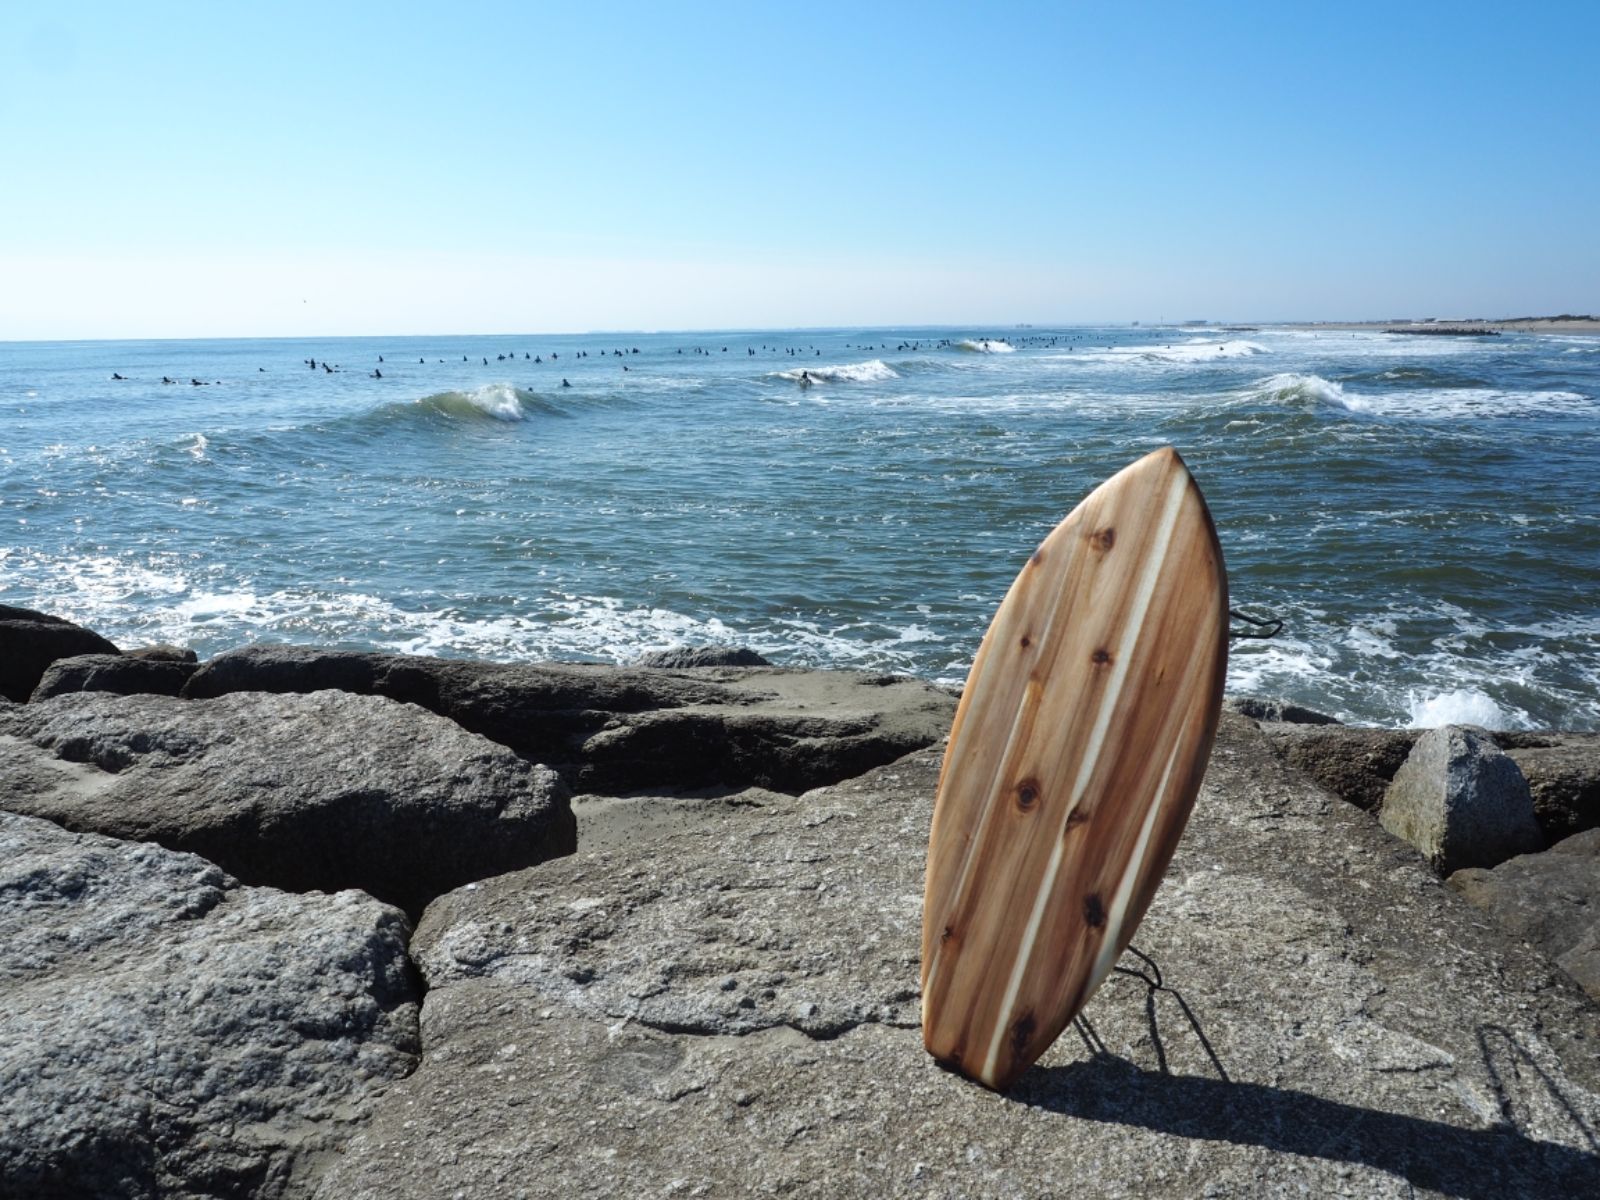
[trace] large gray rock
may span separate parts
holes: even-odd
[[[554,773],[422,709],[377,697],[330,691],[303,695],[240,694],[207,701],[80,692],[0,711],[0,809],[48,818],[73,829],[144,840],[203,855],[245,881],[297,891],[358,888],[416,914],[437,894],[468,881],[572,852],[576,833],[565,787]]]
[[[1350,727],[1341,725],[1322,726],[1293,723],[1275,723],[1263,727],[1283,759],[1344,800],[1365,810],[1376,811],[1381,805],[1385,793],[1420,735],[1418,731]]]
[[[305,692],[326,688],[381,695],[420,705],[561,772],[571,785],[583,791],[620,792],[645,788],[762,787],[791,792],[851,777],[945,736],[956,706],[949,694],[910,678],[834,671],[806,671],[765,668],[634,669],[580,664],[511,665],[293,647],[254,647],[210,659],[190,680],[184,695],[198,699],[240,691]]]
[[[1496,739],[1520,768],[1528,782],[1536,817],[1548,841],[1554,843],[1584,830],[1600,827],[1600,734],[1559,732],[1546,734],[1502,733]]]
[[[1449,877],[1449,885],[1478,907],[1485,909],[1505,934],[1534,946],[1555,960],[1596,1000],[1600,1000],[1600,866],[1600,828],[1569,837],[1545,852],[1517,856],[1492,869],[1474,868],[1461,870]]]
[[[1504,941],[1369,818],[1284,768],[1252,722],[1226,716],[1195,816],[1136,942],[1151,964],[1131,956],[1091,1003],[1080,1032],[1070,1032],[1004,1097],[938,1069],[921,1047],[918,1006],[920,915],[925,850],[940,754],[931,748],[854,780],[795,799],[758,794],[648,806],[635,843],[622,836],[617,807],[595,806],[607,836],[591,839],[585,802],[579,855],[458,890],[429,906],[412,947],[429,985],[423,1013],[424,1060],[320,1181],[325,1200],[389,1197],[757,1196],[862,1197],[1582,1195],[1599,1193],[1600,1011],[1542,956]]]
[[[179,695],[188,679],[197,668],[193,663],[132,655],[91,654],[59,659],[46,668],[30,698],[35,702],[57,695],[88,691],[107,692],[124,695],[139,694]]]
[[[417,995],[405,957],[406,922],[399,912],[355,891],[313,898],[241,886],[208,861],[148,845],[68,832],[49,822],[0,814],[0,1196],[34,1199],[91,1197],[150,1198],[305,1195],[301,1179],[339,1149],[366,1118],[384,1087],[411,1071],[417,1056]]]
[[[100,635],[61,618],[24,608],[0,604],[0,696],[19,702],[27,701],[47,667],[57,659],[87,654],[119,654],[118,647]]]
[[[1422,734],[1387,790],[1379,817],[1384,828],[1417,848],[1441,876],[1466,867],[1491,867],[1516,855],[1541,850],[1545,844],[1534,815],[1528,787],[1515,762],[1503,753],[1487,735],[1462,726],[1445,726]]]

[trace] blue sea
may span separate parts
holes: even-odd
[[[1153,447],[1176,445],[1199,481],[1218,525],[1235,603],[1284,620],[1278,638],[1233,644],[1230,691],[1282,697],[1364,724],[1600,728],[1600,338],[1513,334],[1480,338],[1401,336],[1373,330],[1125,327],[878,329],[280,340],[0,343],[0,600],[77,619],[126,647],[165,640],[207,655],[266,640],[490,659],[627,661],[648,650],[686,643],[739,643],[783,664],[876,669],[959,683],[998,602],[1034,546],[1093,486]]]

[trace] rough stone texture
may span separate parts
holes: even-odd
[[[1337,718],[1283,700],[1246,696],[1226,698],[1225,704],[1228,709],[1241,715],[1262,722],[1314,725],[1341,725]]]
[[[130,655],[92,654],[56,660],[46,668],[31,697],[34,702],[57,695],[88,691],[107,692],[126,695],[139,694],[179,695],[188,679],[197,668],[191,663]]]
[[[424,710],[385,699],[330,691],[305,695],[243,694],[207,701],[83,692],[0,711],[0,809],[49,818],[69,828],[145,840],[206,856],[243,880],[297,891],[359,888],[415,914],[434,896],[459,884],[572,852],[576,833],[565,787],[554,773]]]
[[[1071,1031],[1004,1097],[939,1070],[921,1048],[917,1000],[922,870],[940,753],[934,748],[798,800],[753,794],[695,802],[629,841],[616,829],[576,856],[458,890],[428,908],[412,949],[430,985],[423,1012],[424,1060],[320,1181],[326,1200],[389,1197],[761,1196],[858,1197],[1600,1195],[1600,1010],[1538,953],[1506,942],[1369,818],[1285,769],[1254,723],[1226,716],[1194,819],[1136,942],[1154,966],[1129,955],[1113,978],[1091,1003],[1081,1033]]]
[[[126,657],[158,661],[188,663],[193,664],[198,663],[198,654],[192,649],[179,647],[164,643],[124,650]]]
[[[1515,857],[1492,869],[1472,868],[1458,871],[1449,878],[1448,885],[1489,914],[1500,928],[1512,938],[1533,945],[1558,962],[1595,1000],[1600,1000],[1600,866],[1600,828],[1569,837],[1545,852]]]
[[[954,712],[955,700],[934,686],[902,677],[831,671],[804,671],[767,668],[634,669],[570,664],[509,665],[291,647],[256,647],[211,658],[190,680],[184,695],[199,698],[240,691],[304,692],[325,688],[382,695],[420,705],[559,771],[578,790],[616,792],[647,788],[762,787],[793,792],[850,777],[945,737]]]
[[[1583,830],[1600,827],[1600,734],[1559,732],[1550,734],[1502,733],[1495,739],[1520,768],[1529,785],[1535,812],[1547,840],[1554,843]]]
[[[1358,728],[1339,725],[1322,727],[1293,724],[1269,724],[1263,728],[1284,760],[1351,804],[1374,812],[1381,804],[1386,790],[1420,735],[1420,731]]]
[[[772,666],[770,662],[758,653],[747,648],[724,646],[683,646],[645,653],[635,660],[634,665],[639,667],[675,669],[710,667]]]
[[[1384,828],[1416,847],[1442,876],[1466,867],[1491,867],[1516,855],[1543,849],[1545,844],[1533,813],[1528,787],[1515,763],[1483,733],[1461,726],[1445,726],[1422,735],[1387,790],[1379,817]]]
[[[241,886],[208,861],[148,845],[68,832],[46,821],[0,813],[0,1182],[0,1195],[17,1198],[299,1196],[308,1190],[298,1179],[348,1140],[384,1087],[413,1068],[418,1047],[416,991],[405,956],[406,922],[399,912],[355,891],[313,898]]]
[[[119,654],[119,648],[101,636],[61,618],[15,606],[0,605],[0,695],[17,702],[26,702],[47,667],[57,659],[87,654]]]

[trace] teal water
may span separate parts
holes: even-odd
[[[1286,619],[1279,639],[1234,645],[1229,689],[1285,697],[1356,721],[1394,725],[1464,718],[1501,726],[1600,728],[1600,339],[1524,335],[1463,339],[1362,332],[1125,328],[772,331],[750,333],[0,344],[0,600],[75,618],[126,645],[165,639],[211,654],[260,639],[510,660],[556,658],[620,661],[678,642],[740,642],[786,664],[870,667],[959,682],[998,600],[1036,543],[1091,487],[1154,446],[1177,445],[1206,492],[1228,562],[1233,598]]]

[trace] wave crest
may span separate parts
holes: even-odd
[[[802,367],[775,373],[775,377],[798,382],[804,376],[816,382],[845,382],[860,383],[879,382],[898,378],[898,372],[881,360],[875,359],[862,363],[837,366]]]
[[[1287,406],[1336,408],[1352,412],[1371,412],[1371,404],[1364,398],[1347,394],[1342,385],[1315,374],[1283,373],[1269,377],[1261,382],[1252,393],[1253,398],[1262,399],[1278,405]]]
[[[965,339],[955,343],[955,348],[962,351],[978,353],[1015,353],[1015,348],[1003,340],[991,339]]]
[[[524,405],[525,399],[537,405],[537,398],[506,383],[491,383],[469,391],[449,391],[424,397],[416,401],[418,405],[449,417],[471,419],[489,418],[507,422],[524,420],[529,411]]]

